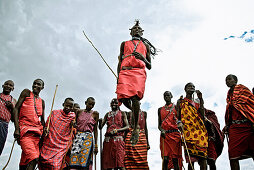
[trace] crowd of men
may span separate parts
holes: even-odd
[[[79,105],[70,97],[66,98],[63,103],[63,109],[52,111],[45,123],[45,101],[38,96],[44,87],[44,81],[40,79],[33,80],[32,90],[23,89],[17,102],[10,94],[14,89],[14,82],[10,80],[3,83],[3,91],[0,95],[0,156],[4,147],[8,131],[8,124],[11,119],[15,126],[14,136],[22,150],[19,166],[21,170],[33,170],[37,167],[42,170],[61,169],[92,169],[93,155],[98,153],[98,130],[107,125],[103,146],[101,168],[106,169],[140,169],[144,170],[149,168],[147,160],[147,153],[150,148],[148,137],[148,130],[146,120],[149,115],[140,109],[140,101],[143,97],[145,89],[146,69],[151,69],[151,55],[156,55],[156,48],[146,39],[142,37],[143,31],[138,20],[131,29],[132,40],[121,42],[118,69],[118,77],[116,91],[117,97],[110,102],[111,109],[103,118],[99,118],[99,113],[93,110],[96,100],[92,97],[86,98],[85,109],[80,109]],[[194,163],[198,162],[201,170],[206,170],[208,164],[211,170],[216,170],[216,160],[222,151],[224,138],[226,135],[231,170],[240,170],[239,160],[247,158],[254,158],[254,130],[253,126],[254,120],[254,94],[246,87],[238,83],[237,76],[229,74],[226,78],[226,84],[229,88],[225,118],[225,126],[221,132],[219,122],[214,112],[204,107],[204,102],[201,91],[195,89],[194,83],[187,83],[184,88],[186,96],[181,96],[176,105],[170,100],[174,97],[169,90],[163,94],[166,104],[158,109],[158,128],[161,133],[160,146],[163,170],[171,169],[180,170],[183,166],[182,146],[184,150],[185,159],[188,164],[188,170],[194,170]],[[128,108],[130,112],[120,110],[121,102]],[[197,101],[192,97],[195,92],[198,97]]]

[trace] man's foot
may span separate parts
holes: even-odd
[[[131,136],[130,141],[132,145],[132,146],[136,145],[139,139],[139,129],[138,128],[134,130],[133,129]]]

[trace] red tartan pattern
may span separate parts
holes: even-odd
[[[248,119],[253,123],[254,123],[254,96],[248,88],[243,85],[240,84],[235,86],[232,96],[231,97],[228,91],[227,100],[227,110],[229,106],[231,103],[242,115]],[[225,120],[227,121],[228,119],[226,116]]]
[[[63,159],[68,149],[68,146],[71,141],[72,138],[71,133],[71,123],[75,118],[75,114],[71,112],[71,113],[66,114],[61,110],[54,110],[51,115],[50,122],[49,130],[49,134],[45,137],[44,138],[43,145],[41,149],[41,166],[43,169],[43,165],[49,165],[53,167],[55,169],[60,169],[62,165]],[[49,121],[49,117],[47,120],[46,127]]]
[[[42,105],[42,99],[39,97],[34,99],[34,95],[31,91],[30,94],[30,96],[25,98],[25,99],[20,109],[19,116],[20,134],[21,138],[26,132],[31,131],[32,131],[39,134],[40,135],[42,135],[42,130],[43,128],[39,118],[42,114],[43,110]],[[37,112],[37,114],[35,110],[35,105],[36,103]],[[34,102],[35,99],[35,104]]]
[[[10,95],[6,95],[2,93],[0,93],[0,99],[1,97],[0,102],[0,120],[2,120],[6,122],[9,122],[11,118],[11,114],[9,110],[8,110],[6,106],[4,101],[9,101],[11,101],[14,106],[14,103],[12,99],[12,96]],[[5,100],[3,101],[1,100]]]

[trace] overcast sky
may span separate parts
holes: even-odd
[[[114,76],[102,61],[97,53],[82,34],[83,29],[99,50],[112,68],[116,73],[117,61],[121,42],[130,39],[129,29],[133,26],[135,19],[140,19],[141,26],[144,30],[144,36],[158,48],[162,50],[152,61],[152,69],[147,72],[146,90],[142,102],[142,108],[148,112],[148,122],[149,136],[151,148],[148,154],[148,161],[151,170],[155,170],[161,167],[161,162],[159,146],[159,132],[157,128],[157,109],[164,105],[163,94],[165,90],[170,90],[173,94],[175,103],[180,95],[184,95],[184,85],[191,81],[203,94],[206,108],[215,110],[222,128],[224,124],[227,88],[225,84],[225,77],[231,73],[237,75],[240,83],[252,89],[254,85],[253,77],[253,60],[254,43],[246,41],[240,37],[245,31],[249,32],[254,29],[253,19],[254,13],[254,0],[163,0],[149,1],[141,0],[137,1],[131,0],[53,0],[0,0],[0,84],[11,78],[15,83],[15,89],[12,94],[16,99],[24,88],[31,88],[34,79],[39,78],[45,80],[45,87],[40,96],[46,101],[46,117],[49,113],[56,84],[59,85],[55,101],[54,109],[61,109],[63,100],[67,97],[73,97],[84,109],[84,103],[87,97],[92,96],[97,100],[94,110],[99,110],[100,117],[104,117],[105,113],[110,110],[109,104],[111,99],[115,97],[116,81]],[[8,139],[0,160],[0,168],[6,164],[13,140],[13,123],[9,123]],[[222,154],[217,161],[218,169],[229,169],[227,145],[225,140],[225,146]],[[16,144],[14,153],[8,168],[17,169],[21,151],[20,147]],[[254,169],[253,160],[240,161],[241,169]],[[231,35],[237,37],[223,40]],[[121,110],[127,110],[123,106]]]

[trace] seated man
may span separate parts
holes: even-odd
[[[48,132],[44,133],[48,135],[45,135],[43,140],[43,144],[41,149],[40,158],[40,164],[39,169],[44,170],[49,169],[47,170],[56,169],[62,169],[63,167],[63,161],[66,154],[72,142],[73,125],[75,120],[75,113],[71,112],[74,104],[74,100],[71,98],[66,98],[63,104],[63,109],[59,110],[53,110],[51,114],[49,116],[46,123],[46,127],[49,126]]]

